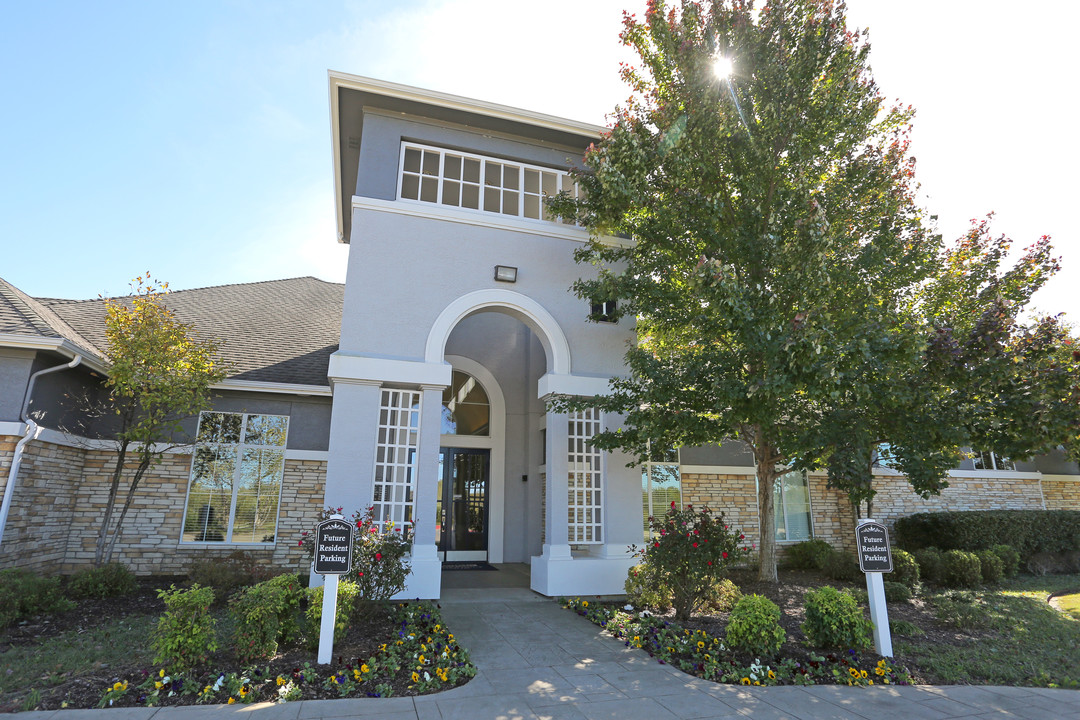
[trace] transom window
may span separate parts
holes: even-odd
[[[487,394],[482,386],[469,374],[455,370],[452,375],[452,384],[443,391],[441,434],[455,435],[489,436],[490,407]]]
[[[412,143],[402,143],[399,198],[536,220],[574,224],[570,221],[555,218],[543,203],[544,197],[566,192],[575,198],[579,196],[579,188],[567,172]]]
[[[182,538],[182,542],[271,543],[275,541],[288,423],[288,416],[214,412],[202,412],[200,417],[189,485]]]

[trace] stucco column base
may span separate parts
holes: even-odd
[[[437,552],[435,544],[426,544],[422,545],[414,544],[411,556],[411,570],[406,579],[406,588],[392,598],[396,600],[427,599],[439,599],[441,591],[441,575],[442,565]]]
[[[531,557],[531,589],[548,597],[564,596],[621,595],[625,594],[624,586],[629,569],[635,564],[634,558],[624,553],[607,556],[571,556],[568,545],[551,546],[544,544],[542,556]]]

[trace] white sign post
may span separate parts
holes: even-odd
[[[322,612],[317,660],[319,664],[330,664],[333,653],[333,643],[336,620],[336,615],[339,575],[347,573],[351,567],[353,546],[352,526],[343,520],[343,516],[336,514],[317,525],[313,566],[314,573],[323,575],[325,580],[323,591]]]
[[[882,572],[892,572],[893,568],[887,528],[871,519],[860,518],[856,531],[856,540],[860,569],[865,573],[876,653],[884,657],[893,657],[891,637],[882,577]]]

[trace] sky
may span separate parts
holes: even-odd
[[[642,15],[645,0],[546,0],[542,3],[483,0],[372,1],[188,0],[182,3],[66,0],[0,0],[0,276],[34,297],[86,298],[128,293],[130,279],[147,272],[179,289],[307,275],[344,283],[348,246],[336,242],[327,71],[337,70],[599,124],[627,93],[617,76],[618,61],[631,59],[617,41],[623,8]],[[995,211],[993,232],[1011,237],[1018,249],[1050,234],[1064,269],[1035,297],[1036,308],[1080,324],[1080,245],[1072,212],[1078,206],[1080,154],[1075,136],[1078,64],[1074,48],[1080,5],[1072,0],[1001,2],[994,0],[848,0],[849,24],[870,30],[872,72],[885,96],[918,109],[912,137],[922,200],[947,239],[961,236],[971,220]]]

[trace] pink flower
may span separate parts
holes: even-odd
[[[691,545],[695,548],[697,548],[699,543],[695,542]]]
[[[722,552],[722,557],[725,559],[729,558],[728,557],[728,553],[725,551],[726,552]]]

